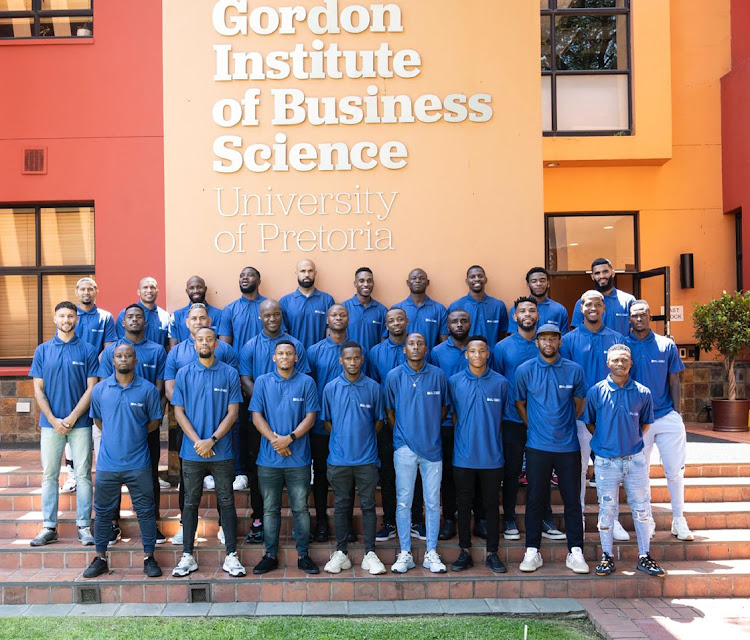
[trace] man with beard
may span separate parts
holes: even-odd
[[[157,281],[152,277],[144,277],[139,282],[137,293],[139,299],[136,303],[143,309],[146,322],[145,337],[168,350],[169,346],[168,335],[170,316],[168,312],[160,307],[156,303],[159,291]],[[115,325],[118,338],[124,337],[124,329],[123,322],[125,312],[124,308],[118,315]]]
[[[182,478],[185,485],[185,501],[182,515],[184,531],[183,555],[171,574],[176,577],[185,576],[198,569],[193,553],[199,506],[203,491],[203,477],[208,474],[214,477],[217,503],[220,507],[220,523],[225,535],[226,556],[222,569],[234,577],[247,574],[236,553],[236,537],[237,519],[232,486],[234,475],[234,463],[230,431],[237,418],[239,405],[242,401],[239,378],[235,369],[218,360],[214,354],[218,340],[214,331],[209,326],[198,330],[195,335],[195,348],[199,358],[178,371],[171,400],[177,421],[184,434],[180,454],[182,461]]]
[[[529,297],[536,301],[539,325],[551,323],[557,324],[560,328],[562,336],[569,332],[569,319],[567,310],[563,305],[549,298],[550,281],[548,271],[542,267],[533,267],[526,273],[526,282],[530,293]],[[509,327],[511,333],[516,330],[517,325],[512,312]]]
[[[624,336],[628,334],[630,328],[629,323],[629,310],[636,297],[632,295],[614,288],[615,272],[610,261],[605,258],[598,258],[592,262],[591,269],[592,269],[591,278],[594,282],[595,290],[603,295],[605,310],[603,321],[605,325]],[[575,306],[571,323],[572,327],[580,327],[584,321],[581,305],[583,298],[581,298]]]
[[[404,309],[408,319],[407,333],[419,333],[424,336],[428,351],[440,342],[446,339],[448,333],[447,326],[447,313],[445,307],[427,296],[426,291],[430,283],[428,276],[423,269],[417,268],[409,273],[406,283],[410,291],[410,295],[404,300],[392,306]]]
[[[54,314],[55,336],[35,349],[29,376],[33,378],[35,400],[40,410],[42,481],[42,506],[43,528],[31,542],[31,546],[43,546],[57,541],[58,500],[59,475],[63,450],[66,443],[70,443],[77,479],[76,522],[78,529],[78,538],[83,545],[94,545],[94,539],[90,531],[92,491],[91,480],[91,419],[88,414],[91,394],[97,381],[98,358],[95,348],[79,339],[74,333],[78,311],[73,303],[66,301],[56,305]]]
[[[517,369],[524,363],[538,357],[539,351],[535,341],[538,322],[537,301],[531,297],[521,297],[514,302],[512,314],[517,330],[495,345],[494,352],[495,369],[507,379],[509,384],[509,401],[503,416],[502,434],[505,465],[503,486],[504,538],[510,540],[520,540],[520,534],[516,522],[516,509],[519,486],[519,474],[522,468],[527,436],[527,429],[515,406],[515,385]],[[542,522],[542,537],[554,540],[565,539],[565,534],[558,530],[553,522],[550,502],[547,501]]]
[[[93,578],[106,573],[109,569],[105,553],[112,539],[109,524],[119,511],[122,485],[127,486],[134,510],[137,514],[145,556],[144,571],[148,577],[157,577],[163,574],[153,555],[157,533],[158,505],[155,510],[152,467],[150,452],[150,433],[157,433],[162,416],[160,395],[155,386],[136,373],[138,361],[134,345],[128,342],[117,343],[112,355],[114,373],[98,383],[93,390],[90,414],[101,435],[101,445],[97,461],[95,510],[96,508],[95,533],[97,555],[83,574],[83,578]]]
[[[550,323],[539,327],[536,336],[538,356],[520,365],[516,372],[516,408],[521,419],[527,426],[526,456],[528,485],[526,495],[526,551],[519,570],[526,572],[534,572],[544,564],[539,549],[541,541],[543,515],[550,499],[550,482],[553,469],[558,473],[560,495],[563,501],[568,553],[565,565],[575,573],[589,573],[583,554],[583,532],[582,511],[579,492],[581,457],[577,433],[576,418],[583,412],[586,394],[585,374],[580,366],[560,355],[561,334],[558,325]]]
[[[506,306],[502,300],[486,295],[485,290],[488,279],[482,266],[474,265],[467,270],[465,282],[469,288],[468,294],[452,303],[448,309],[448,313],[455,310],[463,310],[467,312],[471,321],[472,333],[485,336],[489,344],[493,346],[506,335],[508,328],[508,314]]]
[[[198,303],[204,304],[212,321],[211,328],[218,332],[222,316],[222,309],[211,305],[206,302],[207,287],[204,279],[196,275],[188,279],[185,291],[188,297],[189,301],[187,305],[175,311],[172,316],[169,328],[169,338],[170,346],[174,347],[179,343],[187,340],[190,336],[186,323],[187,316],[192,305]]]
[[[381,385],[384,393],[387,374],[405,361],[404,345],[407,336],[406,329],[408,322],[404,309],[393,307],[387,311],[385,321],[389,336],[371,349],[365,363],[370,377]],[[393,464],[393,424],[389,422],[387,414],[383,428],[378,435],[378,453],[380,461],[380,480],[383,515],[382,525],[376,534],[376,540],[382,542],[396,537],[396,497],[395,470]],[[423,500],[421,484],[416,482],[412,507],[412,536],[425,540],[426,536],[423,515]]]
[[[328,309],[335,303],[332,296],[315,288],[315,281],[317,273],[315,263],[311,260],[303,260],[297,263],[295,273],[297,277],[298,287],[295,291],[282,297],[279,302],[282,309],[284,324],[289,334],[298,339],[306,349],[325,338],[326,332],[326,321]]]
[[[369,267],[361,267],[356,270],[354,283],[356,294],[342,303],[349,315],[348,335],[350,339],[359,343],[362,347],[364,356],[369,353],[370,349],[380,343],[385,329],[385,316],[387,311],[386,307],[371,297],[374,286],[374,275]]]

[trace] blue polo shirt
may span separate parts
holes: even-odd
[[[305,296],[298,289],[282,297],[279,301],[282,309],[284,321],[287,332],[295,337],[307,348],[318,342],[326,337],[327,319],[327,311],[334,303],[334,298],[327,293],[314,289],[310,296]]]
[[[165,380],[174,380],[178,371],[192,362],[198,361],[198,355],[195,349],[195,343],[194,339],[191,335],[187,340],[181,342],[169,351],[167,356],[164,377]],[[217,341],[214,354],[216,359],[232,367],[239,373],[239,359],[233,346],[221,341]]]
[[[99,364],[98,355],[94,347],[75,336],[67,344],[56,336],[38,346],[35,350],[29,374],[30,378],[41,378],[44,382],[45,392],[53,415],[58,418],[65,418],[72,412],[86,391],[88,378],[96,377]],[[74,428],[92,427],[92,420],[86,412],[76,421]],[[39,425],[44,428],[52,428],[44,413],[40,411]]]
[[[90,417],[102,421],[102,436],[100,449],[96,464],[97,471],[124,471],[150,469],[150,458],[148,444],[148,422],[162,419],[160,395],[154,385],[136,374],[132,382],[125,387],[120,386],[113,374],[94,386],[91,400]]]
[[[418,455],[432,462],[442,461],[441,423],[442,419],[442,408],[450,403],[445,375],[438,367],[425,363],[419,371],[414,371],[406,362],[394,369],[387,375],[385,388],[386,408],[395,410],[394,441],[394,451],[405,445]]]
[[[527,447],[544,451],[566,453],[580,450],[577,432],[574,398],[585,398],[587,389],[583,369],[577,364],[562,357],[550,364],[539,356],[520,365],[516,372],[515,396],[518,401],[526,401],[528,422],[527,429]]]
[[[569,317],[567,309],[561,304],[547,297],[544,302],[537,302],[537,308],[539,316],[537,326],[542,326],[547,323],[552,323],[558,325],[563,336],[569,332]],[[516,332],[518,327],[516,320],[512,317],[515,310],[515,304],[511,311],[509,322],[509,332]]]
[[[380,343],[385,327],[385,319],[387,308],[372,298],[369,305],[365,306],[354,296],[342,303],[349,313],[349,321],[347,332],[349,339],[356,341],[363,347],[363,353],[367,354],[371,348]]]
[[[602,324],[598,331],[593,332],[581,325],[563,337],[560,349],[560,355],[579,364],[584,370],[587,389],[608,376],[609,370],[606,363],[608,349],[615,344],[623,343],[624,339],[622,335]]]
[[[582,418],[585,423],[596,425],[590,446],[596,455],[605,458],[614,458],[635,455],[644,449],[642,425],[653,423],[654,418],[652,397],[650,391],[644,386],[630,378],[624,386],[620,387],[612,379],[610,375],[588,390],[585,410]]]
[[[168,331],[168,337],[182,342],[186,340],[190,337],[190,332],[186,324],[186,322],[192,302],[174,312],[170,320]],[[207,308],[208,314],[211,320],[211,327],[219,336],[219,329],[221,322],[223,312],[221,308],[216,307],[204,302]]]
[[[239,378],[235,369],[216,359],[211,367],[206,367],[198,361],[193,362],[179,370],[176,376],[171,404],[176,407],[182,407],[200,439],[206,439],[211,437],[227,414],[229,405],[242,402]],[[227,432],[213,447],[215,454],[210,460],[215,461],[234,459],[231,432]],[[184,437],[180,453],[182,460],[201,461],[205,460],[194,450],[193,443],[188,437]]]
[[[314,381],[309,376],[295,370],[290,379],[285,379],[275,370],[271,373],[265,374],[256,379],[252,398],[248,410],[262,414],[272,430],[276,433],[283,436],[289,435],[302,421],[308,413],[316,413],[320,411],[320,404]],[[257,461],[258,466],[277,467],[302,467],[311,465],[311,456],[309,431],[290,444],[292,455],[283,457],[276,452],[268,439],[262,436]]]
[[[270,337],[263,331],[249,341],[239,351],[240,369],[240,374],[251,377],[256,381],[262,375],[276,371],[276,366],[272,359],[276,345],[280,340],[287,340],[294,343],[298,359],[295,365],[295,371],[304,374],[310,374],[310,369],[305,350],[300,341],[283,331],[274,338]]]
[[[340,346],[328,337],[313,345],[305,352],[310,369],[310,376],[315,380],[318,396],[322,399],[324,390],[327,384],[343,373],[343,366],[339,363],[340,355]],[[319,413],[312,431],[320,435],[329,435]]]
[[[373,380],[361,374],[355,382],[349,382],[343,373],[326,385],[322,397],[322,408],[319,416],[332,424],[327,464],[337,466],[357,466],[369,464],[380,465],[375,428],[375,423],[384,419],[384,404],[383,393],[379,385]]]
[[[502,421],[508,393],[508,382],[503,376],[488,367],[479,378],[467,369],[452,376],[449,381],[449,386],[453,410],[457,418],[454,435],[453,465],[457,467],[476,469],[496,469],[504,466],[502,434]]]
[[[388,373],[395,368],[406,361],[404,350],[404,344],[396,344],[390,337],[376,345],[369,351],[366,363],[367,374],[384,388]]]
[[[424,303],[418,307],[409,297],[393,306],[404,310],[408,319],[407,333],[420,332],[425,338],[428,349],[432,349],[439,341],[440,335],[447,335],[447,311],[443,305],[433,300],[427,296]]]
[[[642,340],[636,338],[632,333],[626,337],[625,343],[631,350],[633,366],[630,372],[631,377],[646,387],[651,391],[655,418],[661,418],[675,409],[669,385],[669,375],[681,372],[685,368],[680,358],[675,344],[671,339],[664,336],[657,335],[652,331]]]
[[[505,303],[498,299],[485,294],[481,300],[477,300],[468,294],[451,304],[448,310],[448,314],[456,310],[464,310],[469,314],[471,322],[471,333],[484,336],[488,341],[490,348],[497,343],[501,334],[505,334],[508,330],[509,324],[508,312]]]
[[[136,304],[143,309],[145,316],[146,324],[144,334],[147,339],[157,343],[166,348],[168,344],[168,339],[170,320],[170,316],[168,312],[160,307],[156,306],[152,309],[147,309],[140,300]],[[125,308],[118,315],[116,322],[116,330],[118,338],[124,338],[125,330],[122,325],[125,314]]]
[[[218,334],[222,336],[231,337],[236,350],[239,351],[243,345],[262,331],[263,327],[260,317],[260,305],[267,298],[259,294],[252,300],[241,297],[229,304],[223,309]]]
[[[509,383],[508,398],[504,419],[521,424],[522,420],[515,406],[516,395],[515,390],[516,373],[519,366],[525,362],[538,358],[539,352],[535,340],[528,341],[516,332],[511,334],[495,345],[493,352],[494,369],[505,377]]]
[[[118,342],[122,342],[133,345],[138,362],[136,366],[136,374],[154,385],[157,380],[164,380],[167,355],[164,347],[144,338],[140,342],[135,343],[123,337],[121,340],[107,346],[102,353],[98,370],[98,378],[105,379],[114,374],[113,355]]]
[[[603,324],[623,335],[627,335],[630,329],[629,320],[629,311],[630,307],[635,300],[634,296],[628,293],[613,288],[609,294],[603,294],[605,305],[605,312],[603,318]],[[581,309],[581,299],[579,299],[575,306],[571,323],[575,327],[583,327],[584,319]]]
[[[113,342],[117,339],[117,335],[113,318],[110,312],[100,309],[95,304],[90,311],[85,311],[77,307],[78,320],[74,330],[76,335],[85,342],[91,344],[96,350],[98,355],[103,350],[105,342]]]

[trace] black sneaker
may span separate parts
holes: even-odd
[[[440,530],[438,536],[438,540],[448,540],[453,538],[456,534],[456,525],[455,520],[451,519],[445,519],[443,525]]]
[[[256,518],[253,521],[251,529],[246,538],[246,543],[253,544],[261,544],[264,538],[263,529],[263,524],[262,520]]]
[[[603,553],[600,561],[595,570],[596,575],[605,576],[615,572],[616,568],[613,556],[606,553]]]
[[[376,541],[383,542],[396,538],[397,533],[395,525],[388,523],[383,523],[381,528],[376,534]]]
[[[347,537],[348,544],[349,543],[355,543],[358,541],[358,537],[357,533],[353,530],[349,530]]]
[[[110,535],[108,542],[108,546],[114,546],[117,542],[121,540],[121,529],[117,524],[113,522],[112,525]]]
[[[317,525],[315,534],[314,535],[314,541],[319,543],[323,543],[328,542],[329,536],[328,525],[328,521],[320,521]]]
[[[269,572],[278,568],[278,558],[265,554],[259,563],[254,567],[253,572],[254,574],[259,575]]]
[[[156,536],[155,543],[158,544],[162,544],[166,543],[166,536],[157,528],[156,532]]]
[[[94,578],[108,572],[108,564],[105,558],[97,556],[83,573],[83,578]]]
[[[474,566],[472,558],[468,550],[462,549],[459,556],[455,562],[451,566],[451,571],[459,572],[470,568]]]
[[[656,561],[651,558],[649,554],[644,555],[646,556],[639,556],[637,564],[637,570],[641,571],[655,577],[666,577],[666,572]]]
[[[144,573],[149,577],[158,577],[162,575],[162,571],[153,555],[148,555],[144,560]]]
[[[487,539],[487,523],[485,519],[475,519],[473,534],[478,537],[485,540]]]
[[[426,527],[424,523],[413,523],[411,526],[410,534],[412,538],[418,539],[426,541],[427,538],[426,533]]]
[[[298,558],[298,562],[297,564],[298,568],[308,574],[319,574],[320,570],[316,563],[312,559],[309,555],[305,555]]]
[[[485,566],[489,568],[493,573],[507,573],[507,568],[504,564],[499,558],[496,552],[488,554],[485,560]]]

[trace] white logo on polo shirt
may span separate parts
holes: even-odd
[[[572,389],[574,385],[558,385],[558,388],[565,389]]]
[[[141,366],[145,367],[152,368],[156,369],[156,365],[152,364],[145,364],[145,363]]]
[[[96,332],[103,333],[104,331],[103,329],[99,329],[93,328],[92,327],[91,332]]]
[[[650,363],[665,363],[665,360],[663,359],[651,359]]]
[[[487,321],[486,319],[486,323],[491,323],[498,324],[499,322],[499,320],[492,320],[488,319]]]
[[[293,402],[304,402],[304,398],[302,397],[293,397],[291,398]]]
[[[486,400],[488,402],[495,402],[497,403],[502,402],[501,398],[487,397]]]
[[[85,363],[83,362],[72,360],[71,363],[72,365],[85,366]]]
[[[145,406],[144,403],[132,402],[131,401],[130,406],[143,407]]]
[[[365,408],[369,409],[373,407],[371,406],[373,405],[364,403],[359,403],[359,407],[361,408]]]
[[[379,324],[381,323],[377,320],[372,320],[371,323],[375,324]]]
[[[426,322],[437,323],[437,320],[432,318],[425,318],[424,321]]]
[[[639,416],[639,413],[637,412],[632,412],[632,411],[628,413],[632,416]]]
[[[426,395],[431,396],[440,396],[441,394],[442,393],[438,390],[434,391],[426,391]]]
[[[228,393],[228,389],[224,388],[216,388],[216,387],[213,389],[215,393],[216,392]]]
[[[326,315],[326,311],[320,310],[314,310],[314,312],[315,314]]]

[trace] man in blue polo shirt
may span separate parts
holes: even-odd
[[[466,311],[470,317],[473,334],[483,335],[487,340],[489,344],[493,346],[506,335],[508,328],[508,312],[504,302],[485,293],[486,284],[488,280],[484,268],[478,265],[473,265],[467,270],[466,281],[469,291],[465,296],[452,303],[448,309],[448,313],[458,309]]]
[[[526,551],[519,570],[532,573],[544,564],[539,549],[542,536],[542,519],[550,498],[550,482],[553,469],[557,470],[559,491],[563,501],[568,552],[565,565],[575,573],[589,573],[589,568],[583,556],[583,533],[582,510],[579,493],[581,459],[575,419],[584,411],[586,389],[584,372],[580,365],[560,356],[561,334],[557,324],[550,323],[537,328],[536,342],[539,353],[537,358],[526,361],[516,369],[515,404],[519,415],[527,427],[526,455],[528,484],[526,495]]]
[[[70,443],[78,486],[76,522],[78,527],[78,539],[85,545],[95,544],[90,530],[92,493],[91,476],[91,419],[88,414],[91,394],[97,381],[98,358],[95,348],[75,336],[77,309],[73,303],[66,301],[56,305],[53,320],[56,327],[55,337],[36,348],[29,374],[33,379],[35,399],[40,410],[42,479],[42,506],[43,528],[31,542],[31,546],[42,546],[57,541],[58,487],[62,453],[66,443]]]
[[[347,553],[355,484],[360,500],[365,550],[361,568],[373,575],[386,573],[386,569],[374,551],[377,520],[375,508],[376,488],[378,477],[378,461],[377,434],[382,428],[384,416],[383,394],[379,384],[362,374],[363,357],[362,348],[357,342],[347,341],[340,345],[340,362],[343,372],[327,384],[323,392],[321,414],[326,428],[330,433],[330,451],[327,463],[328,478],[334,493],[335,503],[334,517],[337,549],[323,569],[329,573],[338,573],[353,566]]]
[[[156,303],[159,291],[157,281],[152,277],[144,277],[139,282],[137,293],[140,299],[136,302],[144,311],[146,322],[145,337],[167,349],[169,345],[168,339],[170,316],[168,312],[160,307]],[[124,331],[123,322],[125,310],[123,309],[118,315],[115,326],[119,338],[124,337]]]
[[[605,258],[598,258],[592,262],[591,269],[592,269],[591,278],[594,282],[595,290],[602,294],[605,306],[603,321],[606,326],[623,335],[627,335],[629,331],[629,309],[635,299],[633,295],[614,288],[615,272],[610,261]],[[575,306],[571,323],[572,327],[580,327],[584,322],[584,314],[581,305],[583,301],[583,296]]]
[[[198,569],[198,565],[193,556],[194,540],[198,519],[198,511],[203,491],[203,478],[207,473],[214,477],[217,503],[220,507],[220,521],[225,537],[226,556],[222,569],[232,576],[243,576],[246,572],[236,553],[236,527],[237,521],[232,484],[234,476],[234,460],[230,431],[237,418],[242,397],[239,380],[236,370],[217,359],[214,354],[218,338],[210,327],[198,329],[194,338],[198,360],[180,369],[176,376],[171,402],[175,409],[175,416],[184,434],[180,454],[182,461],[182,479],[185,485],[185,501],[182,516],[184,530],[183,555],[171,574],[176,577],[185,576]]]
[[[450,569],[454,571],[462,571],[474,566],[469,549],[471,545],[470,520],[476,481],[479,481],[487,526],[487,537],[485,566],[495,573],[504,573],[508,570],[497,555],[499,540],[499,494],[502,481],[504,464],[502,434],[502,423],[504,407],[508,399],[508,382],[503,376],[488,367],[490,351],[486,338],[481,335],[469,336],[465,356],[469,366],[450,378],[449,385],[453,418],[455,425],[455,443],[453,451],[453,465],[458,516],[460,554]]]
[[[660,578],[667,574],[650,556],[649,516],[650,511],[649,466],[643,453],[643,433],[647,432],[654,419],[652,396],[649,390],[629,376],[632,361],[629,347],[617,343],[608,349],[607,362],[610,374],[588,391],[583,419],[593,436],[591,444],[596,456],[597,492],[599,503],[599,529],[602,548],[602,558],[596,569],[596,575],[608,575],[616,570],[613,555],[613,528],[619,505],[619,484],[623,483],[634,522],[639,551],[637,570]]]
[[[114,373],[96,385],[92,394],[90,414],[101,434],[101,447],[97,457],[95,538],[97,555],[83,574],[86,579],[101,575],[109,570],[106,553],[111,537],[110,522],[119,512],[122,485],[126,485],[138,519],[144,552],[144,572],[151,578],[163,574],[153,555],[157,534],[157,518],[155,508],[149,441],[150,432],[157,433],[162,416],[160,394],[154,385],[136,374],[137,357],[132,343],[122,342],[115,347],[113,354]]]
[[[650,308],[645,300],[637,300],[630,306],[630,322],[632,331],[625,341],[631,350],[633,365],[631,377],[648,388],[652,394],[655,421],[644,435],[644,456],[649,465],[654,444],[658,447],[670,496],[673,515],[671,533],[680,540],[692,541],[694,537],[684,516],[684,473],[686,458],[686,435],[685,426],[679,412],[680,406],[680,373],[684,368],[675,344],[670,338],[655,334],[650,328]],[[650,517],[650,532],[653,537],[656,522]]]
[[[190,335],[186,322],[187,316],[192,305],[198,303],[204,304],[208,310],[208,314],[212,321],[211,327],[218,333],[222,317],[222,309],[211,305],[206,301],[207,287],[204,279],[196,275],[188,279],[185,290],[189,301],[187,305],[175,311],[170,319],[169,332],[169,344],[173,348],[178,344],[188,339]]]
[[[564,336],[569,330],[569,318],[567,309],[562,305],[549,297],[550,284],[548,271],[542,267],[533,267],[526,273],[526,282],[529,289],[529,297],[535,300],[539,317],[538,321],[539,325],[550,323],[558,324]],[[517,324],[513,317],[512,309],[509,329],[511,333],[516,330]]]
[[[311,457],[309,437],[308,433],[314,424],[320,405],[314,381],[308,376],[295,370],[297,358],[294,342],[282,340],[275,345],[273,356],[275,371],[256,378],[250,406],[253,423],[262,436],[258,460],[258,474],[264,502],[265,554],[252,571],[257,576],[278,568],[278,542],[281,522],[280,513],[282,498],[282,489],[285,484],[292,513],[298,557],[297,568],[308,574],[319,574],[319,568],[308,554],[310,535],[310,517],[307,503],[310,489]]]
[[[446,570],[436,550],[440,516],[440,486],[442,474],[442,455],[441,426],[447,414],[449,401],[445,376],[441,370],[425,361],[427,350],[425,337],[419,333],[409,333],[404,348],[406,362],[391,371],[386,378],[386,412],[389,422],[394,425],[394,460],[397,500],[396,520],[401,550],[391,570],[397,573],[404,573],[415,566],[411,552],[411,509],[417,470],[421,472],[426,515],[426,549],[423,566],[434,573],[442,573]]]
[[[348,335],[350,339],[358,342],[363,348],[363,355],[367,354],[371,348],[380,343],[385,329],[385,317],[387,310],[385,306],[372,298],[372,292],[375,286],[373,272],[369,267],[359,267],[355,274],[354,285],[356,290],[356,294],[342,303],[347,310],[349,315]]]
[[[224,308],[220,320],[219,335],[222,341],[234,346],[237,351],[248,341],[260,332],[262,328],[262,324],[260,320],[260,304],[267,299],[259,291],[261,280],[260,272],[256,268],[249,266],[243,269],[239,276],[239,288],[242,295]]]
[[[436,345],[447,338],[447,311],[443,305],[433,300],[427,296],[426,291],[430,283],[428,276],[423,269],[417,268],[409,273],[406,283],[410,291],[410,295],[402,301],[392,306],[396,308],[402,308],[406,313],[408,321],[407,333],[421,333],[425,338],[428,352]]]
[[[305,259],[297,263],[295,272],[299,287],[293,292],[282,297],[279,302],[283,313],[284,324],[288,333],[298,339],[306,349],[325,338],[327,310],[334,304],[334,298],[327,293],[314,288],[317,272],[315,264],[312,260]]]

